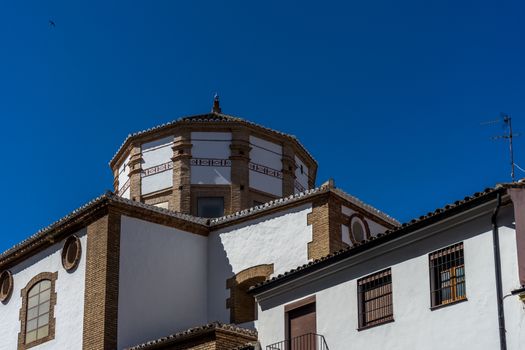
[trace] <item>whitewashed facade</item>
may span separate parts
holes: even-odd
[[[389,216],[335,187],[333,180],[314,188],[317,163],[295,138],[221,113],[217,101],[211,114],[188,117],[129,137],[111,162],[116,193],[105,193],[0,255],[0,350],[51,349],[181,349],[226,348],[216,342],[227,337],[229,349],[303,350],[372,349],[502,349],[503,339],[507,349],[518,350],[525,342],[525,307],[518,297],[525,282],[525,184],[521,182],[497,186],[402,225]],[[437,251],[457,244],[461,246],[464,276],[460,299],[441,305],[432,304],[430,256]],[[377,272],[388,279],[392,313],[380,323],[363,318],[362,287]],[[37,276],[55,276],[52,298],[34,307],[33,282]],[[224,216],[197,217],[199,199],[219,197],[223,200]],[[289,348],[292,338],[313,332],[323,345]],[[49,335],[35,340],[28,335],[27,327],[45,328],[45,320],[51,309],[54,317]],[[78,250],[69,250],[69,242],[78,242]],[[496,276],[501,276],[501,298],[497,294],[499,283]],[[302,316],[308,320],[291,324]],[[501,275],[495,271],[501,261]]]
[[[315,270],[315,265],[301,273],[268,283],[264,290],[254,291],[258,304],[258,319],[255,323],[262,348],[282,349],[282,341],[289,338],[286,322],[286,306],[308,298],[315,298],[316,329],[318,334],[323,336],[330,349],[360,348],[379,349],[465,349],[474,347],[478,349],[500,349],[500,344],[494,254],[494,247],[491,217],[497,204],[492,200],[480,206],[430,225],[422,227],[397,238],[349,253],[343,260],[334,255],[332,263]],[[514,206],[507,202],[498,215],[499,248],[501,253],[502,287],[507,349],[521,349],[525,338],[523,324],[525,305],[510,292],[521,289],[518,264],[525,253],[517,250],[518,235],[525,235],[515,230]],[[463,242],[466,299],[432,308],[429,263],[429,255],[434,251]],[[370,327],[359,327],[359,316],[358,279],[386,269],[391,269],[391,286],[393,305],[393,320]]]

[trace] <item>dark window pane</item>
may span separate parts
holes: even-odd
[[[198,216],[201,217],[212,218],[219,217],[224,215],[224,201],[223,197],[199,197],[197,201],[198,201]]]

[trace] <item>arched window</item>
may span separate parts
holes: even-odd
[[[19,349],[25,349],[45,342],[54,338],[55,323],[54,314],[54,307],[56,303],[55,282],[57,278],[57,273],[41,273],[33,278],[22,291],[22,309],[20,314],[21,326],[21,332],[19,335]]]
[[[51,295],[51,280],[42,280],[30,289],[28,295],[26,326],[26,343],[30,343],[48,336],[49,334],[50,299]]]

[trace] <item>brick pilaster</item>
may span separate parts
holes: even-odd
[[[170,209],[179,212],[189,214],[191,213],[191,168],[190,164],[192,143],[191,145],[191,134],[189,130],[180,130],[179,134],[175,136],[174,141],[172,162],[173,160],[173,193],[169,205]]]
[[[142,159],[141,146],[138,144],[134,144],[131,151],[130,155],[129,166],[130,170],[129,174],[130,180],[130,199],[141,202],[141,181],[142,163]]]
[[[317,259],[336,251],[342,249],[344,245],[341,238],[341,203],[328,194],[316,200],[313,202],[312,212],[307,215],[307,224],[312,226],[312,241],[308,243],[308,259]]]
[[[249,133],[244,129],[234,129],[232,132],[232,141],[230,147],[231,150],[230,159],[232,163],[231,170],[231,205],[230,212],[235,212],[247,208],[251,206],[249,195],[249,170],[248,166],[250,159],[249,155],[251,149],[249,139]]]
[[[117,348],[118,302],[119,274],[120,230],[121,215],[110,211],[104,216],[87,226],[87,242],[84,303],[83,338],[82,350],[108,350]]]

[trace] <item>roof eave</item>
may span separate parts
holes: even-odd
[[[268,291],[282,284],[305,276],[350,257],[356,254],[385,243],[445,219],[456,215],[468,209],[482,204],[495,199],[498,193],[504,193],[507,187],[501,186],[497,186],[488,192],[469,201],[446,210],[441,210],[436,214],[412,223],[405,224],[389,233],[382,234],[377,237],[362,244],[333,253],[292,270],[284,274],[273,278],[253,287],[248,291],[250,294],[257,295]]]

